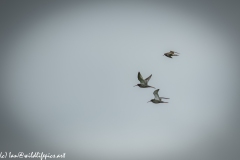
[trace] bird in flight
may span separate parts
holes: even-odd
[[[148,87],[152,88],[156,88],[155,87],[149,86],[148,83],[151,78],[152,74],[147,78],[145,79],[144,80],[140,72],[138,72],[138,79],[140,82],[141,83],[136,85],[133,87],[138,86],[141,88],[150,88]]]
[[[164,56],[171,58],[173,57],[171,56],[178,56],[179,53],[174,51],[169,51],[171,52],[164,53],[163,57]],[[178,54],[175,54],[176,53]]]
[[[155,97],[156,98],[152,99],[146,103],[151,102],[156,104],[161,103],[169,103],[167,102],[162,101],[162,99],[168,99],[170,98],[160,97],[159,97],[158,93],[159,89],[158,89],[153,92],[153,93]]]

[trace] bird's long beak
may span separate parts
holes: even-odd
[[[146,103],[150,102],[152,101],[149,101]]]
[[[152,88],[157,89],[154,87],[150,86],[150,88]]]
[[[136,85],[132,87],[138,86]]]

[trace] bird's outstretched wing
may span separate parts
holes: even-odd
[[[138,72],[138,79],[140,82],[140,83],[144,84],[145,82],[140,72]]]
[[[170,51],[172,55],[173,54],[175,53],[180,54],[180,53],[174,51]]]
[[[147,84],[149,80],[150,80],[152,76],[152,74],[147,78],[146,77],[145,81]]]
[[[158,89],[153,92],[153,93],[155,97],[155,100],[159,100],[160,101],[161,100],[158,94],[159,89]]]
[[[168,52],[170,55],[172,55],[176,52],[173,51]]]

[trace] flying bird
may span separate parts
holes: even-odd
[[[164,53],[163,57],[164,56],[171,58],[173,57],[171,56],[178,56],[179,53],[174,51],[169,51],[171,52]],[[176,54],[173,53],[178,53]]]
[[[136,85],[133,87],[138,86],[141,88],[150,88],[148,87],[152,88],[156,88],[155,87],[149,86],[148,83],[152,76],[152,73],[148,78],[144,79],[143,78],[140,72],[138,72],[138,79],[140,82],[141,83]]]
[[[168,99],[170,98],[160,97],[159,97],[158,93],[159,89],[158,89],[153,92],[153,93],[155,97],[156,98],[152,99],[146,103],[151,102],[156,104],[161,103],[169,103],[167,102],[162,101],[162,99]]]

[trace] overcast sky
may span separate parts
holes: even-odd
[[[239,160],[240,141],[239,114],[239,97],[240,93],[239,80],[239,60],[240,20],[239,3],[232,1],[193,1],[110,2],[40,1],[36,2],[24,0],[20,2],[14,1],[0,1],[0,16],[2,24],[0,28],[1,36],[0,40],[1,62],[0,67],[1,123],[1,151],[23,152],[28,153],[34,151],[59,154],[66,153],[68,159],[105,160],[109,159],[130,160],[152,159],[171,160]],[[154,97],[152,88],[132,87],[139,83],[137,76],[139,70],[144,78],[153,75],[148,84],[160,89],[159,96],[170,98],[167,104],[146,103]],[[171,59],[162,55],[171,50],[179,52],[180,56]]]

